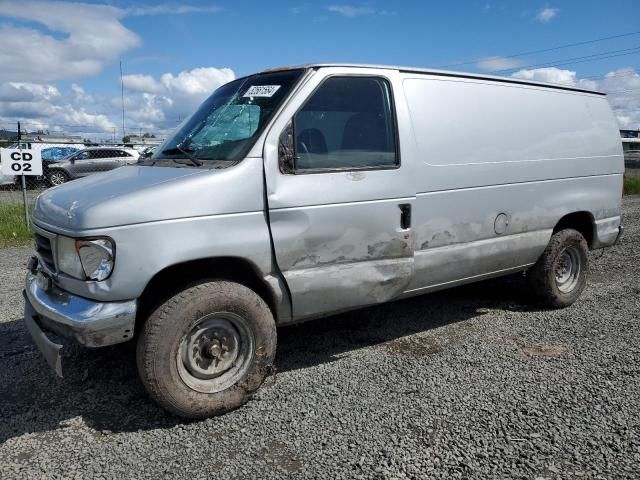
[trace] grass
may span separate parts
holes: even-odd
[[[0,248],[15,246],[27,245],[33,240],[33,234],[31,230],[25,223],[23,204],[0,204]]]
[[[631,177],[624,177],[624,193],[628,195],[631,194],[640,194],[640,176],[635,176]]]

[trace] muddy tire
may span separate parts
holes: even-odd
[[[554,234],[545,250],[534,266],[530,269],[527,275],[529,284],[536,298],[546,306],[553,308],[564,308],[574,303],[580,295],[587,283],[588,271],[588,246],[582,234],[574,229],[564,229]]]
[[[153,311],[147,320],[138,340],[136,356],[139,375],[148,393],[160,406],[177,415],[188,418],[203,418],[224,413],[243,405],[260,386],[271,371],[276,351],[276,329],[273,315],[264,300],[252,290],[240,284],[226,281],[211,281],[190,287],[173,296]]]

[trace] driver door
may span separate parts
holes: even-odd
[[[274,128],[279,136],[279,151],[266,147],[267,200],[276,261],[291,293],[294,319],[302,319],[390,300],[403,293],[412,278],[414,265],[411,223],[411,209],[416,197],[407,171],[400,162],[396,115],[390,79],[378,76],[333,75],[316,82],[306,101],[293,112],[290,104],[284,114],[286,125]]]

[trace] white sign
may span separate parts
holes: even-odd
[[[252,85],[246,92],[242,97],[269,97],[273,96],[280,87],[280,85]]]
[[[35,176],[42,175],[42,162],[40,150],[14,149],[8,149],[4,148],[0,149],[1,173],[5,175],[33,175]]]

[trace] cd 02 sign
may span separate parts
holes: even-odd
[[[42,175],[42,166],[41,151],[21,149],[1,149],[1,172],[5,175]]]

